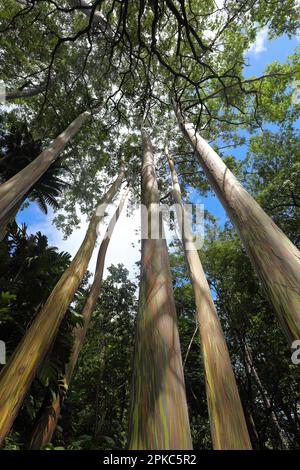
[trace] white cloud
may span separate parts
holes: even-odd
[[[266,27],[259,31],[256,37],[256,39],[254,43],[252,43],[248,51],[253,53],[257,55],[267,50],[266,45],[266,44],[268,37],[268,28]]]

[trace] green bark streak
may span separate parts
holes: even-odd
[[[129,449],[191,449],[192,445],[186,399],[184,379],[174,300],[166,241],[162,239],[149,239],[142,239],[141,275],[139,309],[136,328],[136,338],[129,433]],[[142,175],[142,202],[148,207],[148,234],[151,229],[151,218],[155,217],[159,202],[159,197],[153,160],[153,152],[150,139],[142,129],[143,156]]]

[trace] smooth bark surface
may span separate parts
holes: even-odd
[[[39,94],[46,90],[46,83],[43,83],[43,84],[35,86],[30,88],[18,89],[14,90],[6,91],[5,98],[6,101],[10,101],[21,98],[26,98],[38,95]]]
[[[270,302],[274,309],[290,345],[292,341],[300,338],[300,252],[252,197],[241,185],[212,147],[197,133],[192,125],[187,123],[179,109],[174,102],[174,109],[181,129],[188,142],[192,145],[203,169],[214,190],[235,226]]]
[[[20,200],[31,188],[56,159],[60,153],[81,128],[86,121],[92,116],[92,111],[85,111],[78,116],[56,139],[54,139],[47,149],[46,149],[28,165],[18,173],[0,186],[0,229],[1,231],[9,213],[14,210]],[[98,109],[94,109],[94,113],[98,111]]]
[[[117,209],[110,222],[105,235],[101,243],[98,254],[95,275],[90,291],[82,311],[83,321],[83,325],[78,325],[74,330],[74,341],[72,351],[67,366],[66,364],[65,375],[63,380],[66,391],[70,384],[78,359],[79,354],[84,340],[100,293],[106,254],[107,250],[114,228],[125,203],[129,190],[129,185],[123,196]],[[45,402],[33,432],[29,448],[33,450],[37,450],[47,443],[51,442],[52,438],[60,413],[63,400],[63,394],[58,391],[56,394],[50,396]]]
[[[192,445],[186,399],[185,387],[180,346],[167,247],[165,239],[161,237],[157,239],[142,239],[142,250],[139,307],[136,329],[136,336],[129,430],[129,449],[191,449]],[[159,194],[155,172],[153,151],[149,136],[142,129],[143,160],[142,167],[142,203],[148,208],[148,234],[151,234],[151,225],[156,217],[159,207]]]
[[[189,222],[186,216],[182,201],[181,191],[173,159],[166,146],[166,152],[172,178],[173,196],[175,202],[178,222],[182,236],[182,241],[195,297],[196,309],[196,319],[199,326],[201,347],[206,381],[206,391],[212,436],[213,448],[226,450],[251,449],[251,445],[243,410],[226,342],[209,287],[197,250],[194,244],[192,232],[189,228]]]
[[[79,249],[69,267],[64,273],[54,288],[43,307],[37,315],[13,354],[0,374],[0,444],[9,431],[39,366],[54,341],[58,328],[75,293],[85,273],[94,248],[97,236],[97,228],[107,206],[112,200],[120,186],[125,173],[121,171],[117,178],[101,200],[91,220],[85,237]]]
[[[6,236],[9,224],[11,224],[15,219],[18,212],[20,208],[24,202],[26,198],[26,196],[25,196],[20,200],[19,200],[17,204],[6,216],[3,224],[0,228],[0,242],[2,242],[5,237]]]

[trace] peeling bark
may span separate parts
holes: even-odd
[[[15,419],[38,368],[53,343],[60,324],[73,297],[85,273],[96,242],[98,225],[103,216],[103,209],[111,202],[122,182],[125,172],[122,170],[108,191],[101,200],[91,220],[85,237],[69,267],[64,273],[52,291],[46,302],[35,318],[6,365],[0,373],[0,444],[9,431]]]
[[[129,449],[191,449],[192,445],[186,399],[185,387],[180,346],[168,255],[166,242],[164,238],[153,239],[149,237],[142,239],[141,276],[140,287],[139,310],[136,327],[136,336],[129,430]],[[142,167],[142,203],[148,208],[148,235],[151,234],[151,224],[156,217],[159,209],[159,193],[155,174],[153,150],[150,139],[146,132],[142,129],[143,160]]]
[[[93,111],[86,111],[82,113],[55,139],[52,142],[47,149],[46,149],[36,158],[32,162],[11,178],[0,186],[0,230],[2,230],[8,215],[17,205],[22,198],[31,188],[34,184],[52,164],[57,158],[59,154],[65,147],[68,143],[78,132],[86,121],[95,113],[99,111],[98,108]]]
[[[199,325],[200,339],[206,382],[206,391],[211,429],[212,440],[214,449],[224,450],[251,449],[251,445],[243,410],[226,342],[209,287],[197,250],[194,244],[192,235],[182,202],[181,188],[177,176],[173,159],[166,146],[166,152],[172,178],[173,196],[175,202],[178,222],[181,229],[183,245],[195,297],[196,309],[196,319]]]
[[[174,108],[179,124],[184,136],[194,149],[200,163],[208,179],[235,227],[251,260],[253,266],[264,288],[268,298],[277,316],[290,345],[293,340],[300,338],[300,252],[251,196],[241,185],[212,147],[197,133],[191,124],[186,123],[184,118],[175,102]]]

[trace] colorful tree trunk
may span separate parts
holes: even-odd
[[[27,166],[7,181],[0,186],[0,230],[2,230],[7,220],[7,216],[17,207],[18,203],[22,198],[57,158],[59,154],[65,147],[72,138],[76,135],[83,125],[92,115],[92,111],[85,111],[78,116],[57,138],[53,140],[49,147],[45,150]],[[98,109],[94,109],[94,113],[98,111]]]
[[[105,235],[101,243],[98,254],[94,280],[82,312],[83,320],[83,326],[78,325],[74,330],[74,342],[70,358],[65,370],[65,374],[63,379],[64,385],[64,389],[67,390],[70,384],[82,345],[85,337],[100,293],[102,281],[105,259],[108,246],[115,226],[123,207],[129,191],[129,185],[123,196],[117,209],[110,222]],[[42,406],[42,410],[39,417],[33,432],[29,448],[35,450],[39,449],[44,445],[51,441],[60,414],[63,398],[63,394],[60,390],[55,394],[51,394]]]
[[[14,208],[6,215],[3,225],[0,228],[0,243],[4,239],[7,233],[8,228],[9,224],[10,224],[14,221],[19,210],[26,198],[25,195],[21,200],[20,199]]]
[[[191,449],[192,445],[186,399],[185,387],[180,346],[167,247],[165,239],[161,236],[155,239],[148,237],[151,233],[151,228],[159,216],[159,201],[160,197],[155,174],[153,150],[149,136],[142,130],[143,159],[142,170],[142,202],[147,209],[148,229],[147,237],[142,238],[141,276],[140,287],[139,310],[136,327],[136,339],[130,416],[129,437],[129,449]]]
[[[190,275],[195,297],[196,309],[196,319],[199,326],[202,354],[206,380],[206,389],[211,429],[212,440],[214,449],[230,450],[239,449],[251,449],[251,444],[240,398],[232,367],[226,342],[209,287],[198,253],[193,241],[193,237],[182,201],[181,191],[173,159],[166,146],[166,153],[172,177],[173,192],[177,216]]]
[[[37,422],[34,428],[28,448],[31,450],[38,450],[44,445],[50,442],[52,438],[53,433],[56,427],[58,419],[60,415],[63,398],[64,389],[63,391],[60,387],[57,393],[48,389],[46,393],[46,396],[39,412],[39,415],[37,419]]]
[[[108,191],[101,200],[91,220],[85,237],[77,253],[68,268],[64,273],[52,291],[45,304],[37,315],[13,354],[0,374],[0,444],[9,431],[39,366],[54,341],[58,328],[73,297],[85,273],[94,248],[97,236],[97,227],[104,214],[106,207],[112,200],[121,184],[124,174],[122,170]]]
[[[186,123],[184,118],[177,105],[174,103],[175,112],[181,129],[185,137],[195,150],[200,163],[208,179],[236,228],[258,276],[266,292],[267,296],[277,315],[283,330],[287,336],[289,344],[294,340],[300,338],[300,252],[251,196],[241,185],[212,147],[197,133],[191,124]]]

